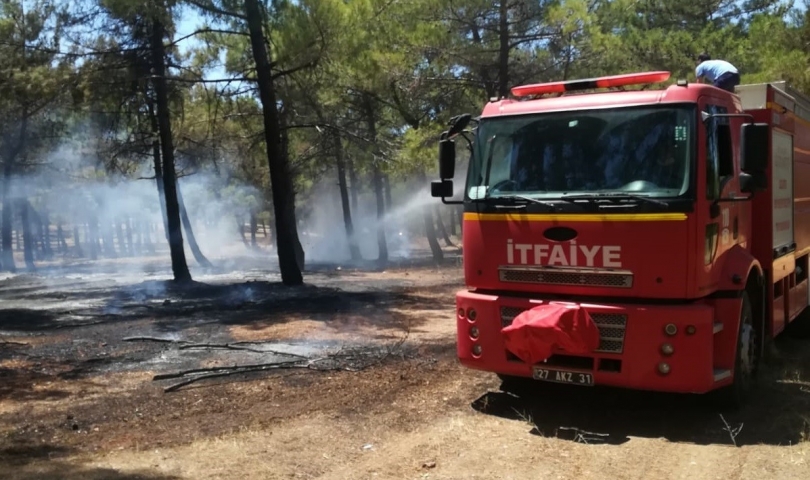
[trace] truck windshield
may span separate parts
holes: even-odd
[[[679,197],[689,190],[691,149],[695,110],[689,106],[667,107],[656,106],[574,111],[484,119],[479,126],[468,178],[467,197],[472,200],[519,195],[540,198],[582,197],[611,193],[655,197]]]

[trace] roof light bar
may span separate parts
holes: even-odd
[[[518,86],[511,89],[512,94],[516,97],[521,97],[553,93],[561,93],[573,91],[600,88],[606,88],[655,83],[666,81],[670,76],[670,71],[656,71],[654,72],[646,72],[626,74],[612,76],[556,82]]]

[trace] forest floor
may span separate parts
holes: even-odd
[[[453,293],[464,286],[458,259],[450,256],[442,267],[403,261],[386,269],[315,266],[307,275],[305,288],[285,288],[252,257],[218,271],[194,273],[199,284],[179,290],[165,280],[165,267],[152,269],[141,260],[102,261],[0,278],[0,478],[9,479],[341,479],[694,479],[807,479],[810,474],[810,342],[790,339],[777,341],[778,358],[768,367],[759,396],[740,412],[718,412],[695,397],[563,387],[543,389],[544,395],[526,400],[501,392],[495,375],[463,369],[456,360]],[[154,375],[199,368],[282,363],[285,368],[201,380],[168,393],[163,390],[184,379],[153,380]]]

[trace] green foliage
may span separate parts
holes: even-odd
[[[321,181],[333,183],[335,160],[340,152],[360,181],[350,187],[365,191],[373,162],[395,181],[436,172],[436,140],[450,117],[463,112],[478,113],[489,98],[514,85],[657,69],[672,70],[672,78],[694,78],[694,57],[703,50],[738,65],[746,83],[786,79],[799,90],[810,93],[810,21],[806,10],[772,0],[690,2],[617,0],[512,0],[506,3],[479,0],[278,0],[261,2],[287,147],[300,200],[314,196]],[[193,48],[185,53],[167,37],[172,120],[179,175],[210,174],[219,195],[247,213],[272,211],[260,104],[257,100],[254,66],[241,0],[98,0],[88,3],[100,28],[87,29],[67,0],[0,1],[0,158],[7,159],[19,142],[21,119],[26,118],[25,153],[15,160],[19,172],[37,168],[35,159],[60,143],[99,161],[71,165],[71,175],[87,178],[136,177],[148,172],[154,135],[148,110],[153,99],[149,84],[148,19],[158,15],[173,36],[190,11],[200,15]],[[224,78],[209,77],[223,63]]]
[[[18,164],[13,170],[20,171],[25,165],[20,163],[48,148],[63,130],[69,117],[70,98],[68,94],[76,76],[74,67],[69,57],[58,55],[61,31],[69,22],[66,11],[57,4],[46,0],[31,2],[5,0],[0,3],[0,161]]]

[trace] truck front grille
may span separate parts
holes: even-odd
[[[600,346],[596,351],[600,353],[622,353],[627,319],[627,315],[610,313],[589,313],[600,331]],[[511,325],[515,317],[527,309],[516,307],[501,307],[500,312],[502,328]]]
[[[571,285],[597,287],[631,288],[633,284],[633,276],[631,272],[623,271],[610,271],[587,269],[539,267],[521,267],[503,266],[499,268],[500,282],[517,283],[549,284],[556,285]]]

